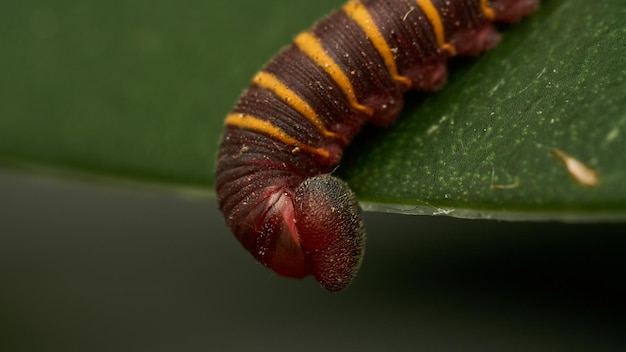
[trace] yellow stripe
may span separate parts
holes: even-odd
[[[320,41],[307,31],[297,36],[294,41],[297,46],[308,56],[316,62],[318,66],[324,69],[340,87],[348,99],[352,107],[369,115],[373,115],[373,110],[370,108],[359,103],[356,98],[352,84],[344,72],[340,68],[336,62],[326,53]]]
[[[290,136],[270,122],[250,115],[238,113],[230,113],[225,120],[225,125],[237,127],[262,133],[284,143],[285,145],[292,146],[299,149],[327,158],[330,156],[330,152],[323,148],[318,148],[307,145]]]
[[[314,109],[291,89],[284,84],[275,76],[267,72],[261,71],[253,78],[253,82],[262,88],[267,89],[273,92],[294,109],[312,123],[316,126],[316,127],[324,136],[334,138],[341,139],[347,142],[346,138],[344,135],[327,130],[323,122],[319,118]]]
[[[493,9],[488,5],[488,0],[481,0],[480,5],[481,5],[481,9],[483,13],[487,19],[492,20],[495,18],[495,14]]]
[[[392,52],[387,42],[379,30],[370,14],[363,4],[359,1],[349,1],[343,8],[344,12],[353,20],[358,24],[360,28],[364,31],[385,62],[386,67],[393,79],[409,87],[412,83],[409,78],[399,75],[397,69],[395,60]]]
[[[438,43],[441,48],[447,51],[451,55],[456,55],[456,50],[452,44],[445,42],[445,35],[442,21],[440,15],[430,0],[416,0],[416,2],[421,9],[424,13],[431,24],[436,37]]]

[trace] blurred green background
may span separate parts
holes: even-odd
[[[366,259],[357,280],[345,293],[328,294],[309,278],[301,281],[278,278],[255,262],[239,245],[226,228],[213,198],[194,193],[211,183],[212,164],[192,161],[210,160],[220,131],[216,127],[257,68],[297,32],[342,2],[336,0],[283,2],[264,17],[265,1],[233,5],[223,2],[32,1],[4,4],[0,8],[0,129],[15,131],[0,139],[4,164],[54,175],[60,162],[73,173],[73,181],[3,170],[0,178],[0,351],[148,351],[335,350],[520,351],[537,350],[622,351],[626,346],[622,279],[625,271],[626,226],[618,224],[518,223],[365,213],[368,238]],[[190,194],[158,192],[142,187],[111,187],[117,172],[140,182],[158,176],[162,182],[189,187]],[[117,129],[114,138],[97,125],[122,118],[129,119],[128,129]],[[86,173],[101,173],[106,185],[76,181]],[[184,155],[172,145],[182,140],[189,140]],[[154,119],[150,125],[132,123],[147,117]],[[216,70],[227,80],[213,81]],[[34,166],[25,160],[47,160]],[[47,131],[60,129],[68,132],[56,135]],[[268,46],[266,36],[276,43]],[[135,138],[140,127],[142,139]]]
[[[64,0],[56,2],[36,1],[16,2],[0,14],[1,26],[0,88],[0,164],[95,179],[143,182],[213,193],[213,164],[224,117],[255,72],[297,32],[341,3],[336,0],[319,1],[313,4],[302,1],[286,5],[284,1],[265,2],[251,1],[235,6],[225,1],[189,1],[178,3],[160,1],[83,1]]]

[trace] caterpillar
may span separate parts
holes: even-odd
[[[366,122],[385,127],[393,123],[402,108],[404,93],[408,90],[435,91],[447,82],[447,60],[457,55],[474,56],[493,47],[501,40],[494,22],[516,22],[536,10],[540,0],[353,0],[295,37],[292,43],[280,51],[253,79],[225,120],[216,166],[216,186],[218,202],[227,224],[241,244],[261,263],[281,276],[301,278],[311,274],[327,291],[343,290],[353,279],[361,263],[364,251],[365,234],[356,197],[346,183],[330,174],[341,160],[342,152]]]

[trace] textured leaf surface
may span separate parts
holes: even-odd
[[[0,75],[0,161],[2,165],[106,179],[213,192],[213,166],[223,119],[253,74],[299,31],[305,29],[316,19],[341,5],[341,0],[310,1],[172,2],[143,2],[61,0],[53,3],[37,1],[11,3],[0,15]],[[434,95],[411,94],[399,123],[387,130],[367,128],[350,149],[338,173],[348,181],[367,208],[416,213],[440,212],[463,216],[558,218],[621,217],[626,213],[626,158],[622,155],[626,147],[626,10],[620,1],[545,0],[539,12],[515,26],[504,28],[505,38],[495,50],[475,59],[454,61],[449,86]],[[553,155],[554,147],[598,172],[598,186],[588,187],[576,182],[561,160]]]
[[[626,147],[626,9],[616,1],[590,3],[583,1],[553,1],[544,2],[538,13],[505,32],[505,38],[497,49],[455,70],[449,85],[440,92],[412,100],[404,116],[397,125],[385,132],[373,131],[350,150],[344,174],[361,198],[373,203],[371,208],[420,213],[449,213],[460,216],[478,216],[506,218],[562,218],[570,219],[623,217],[626,207],[626,158],[623,151]],[[555,154],[555,149],[583,163],[597,174],[597,186],[583,186]]]

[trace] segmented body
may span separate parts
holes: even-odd
[[[219,204],[229,226],[243,246],[261,263],[283,276],[302,277],[311,274],[327,289],[335,291],[347,287],[357,271],[363,254],[364,234],[356,199],[345,183],[329,174],[340,161],[343,149],[367,122],[384,126],[394,122],[403,105],[403,94],[410,89],[434,91],[446,82],[448,58],[458,55],[476,55],[496,45],[500,37],[492,22],[515,22],[536,9],[538,0],[362,0],[349,2],[298,36],[258,73],[226,119],[217,164],[217,191]]]

